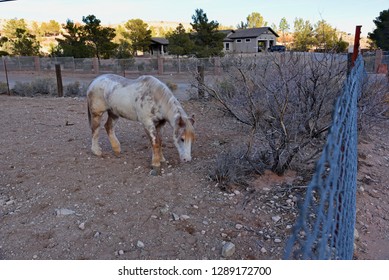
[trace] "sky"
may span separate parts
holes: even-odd
[[[341,31],[354,34],[356,25],[362,25],[362,36],[366,37],[368,32],[375,30],[374,19],[379,16],[381,11],[389,9],[389,0],[288,0],[214,0],[210,1],[202,0],[198,1],[190,0],[58,0],[17,0],[9,2],[0,2],[0,19],[23,18],[27,20],[44,21],[55,20],[61,23],[65,23],[67,19],[80,22],[83,16],[94,15],[99,19],[103,25],[118,24],[125,22],[131,19],[139,18],[145,21],[169,21],[187,23],[192,22],[192,17],[196,9],[202,9],[207,15],[209,21],[214,20],[224,26],[231,26],[235,28],[241,21],[245,21],[247,16],[253,12],[259,12],[270,25],[274,23],[277,27],[282,17],[286,17],[292,31],[295,18],[302,18],[309,21],[313,24],[322,19]]]

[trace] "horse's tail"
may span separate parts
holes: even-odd
[[[89,125],[91,128],[91,115],[89,103],[88,101],[87,107],[88,113],[88,117]]]

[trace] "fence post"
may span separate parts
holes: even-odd
[[[92,61],[93,65],[93,70],[94,74],[99,74],[99,63],[98,58],[93,58],[93,63]]]
[[[62,81],[61,68],[60,64],[55,64],[56,76],[57,80],[58,96],[59,97],[63,97],[63,85]]]
[[[374,73],[378,73],[378,70],[380,65],[382,61],[383,56],[383,52],[380,48],[379,50],[376,50],[375,56]]]
[[[8,73],[6,63],[6,59],[7,58],[3,57],[3,62],[6,79],[7,87],[7,94],[10,95],[11,95],[10,90],[9,84]]]
[[[162,56],[158,56],[157,58],[158,70],[158,74],[161,75],[164,73],[163,64],[164,61]]]
[[[35,71],[40,72],[41,68],[40,67],[40,58],[37,56],[34,57],[34,61],[35,67],[34,66],[35,70]]]
[[[204,87],[203,89],[204,81],[204,66],[200,65],[198,67],[197,65],[198,75],[197,73],[198,87],[198,97],[200,98],[204,98]]]

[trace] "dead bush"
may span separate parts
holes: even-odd
[[[57,93],[57,88],[56,84],[54,80],[49,78],[44,78],[42,79],[38,78],[40,79],[36,79],[31,82],[16,82],[16,83],[12,90],[13,94],[21,96],[27,96],[31,97],[37,95],[56,95]]]
[[[286,171],[297,157],[310,157],[317,154],[322,147],[326,133],[331,125],[331,116],[335,99],[341,93],[346,76],[346,61],[343,56],[328,54],[304,54],[284,53],[282,54],[265,54],[258,57],[249,57],[237,56],[227,57],[222,60],[223,74],[221,78],[214,82],[201,85],[203,90],[218,101],[218,103],[236,119],[249,127],[245,157],[250,157],[255,153],[265,153],[269,155],[268,160],[271,171],[281,175]]]
[[[389,121],[389,103],[388,99],[389,95],[389,83],[386,77],[379,75],[371,74],[367,75],[362,85],[362,92],[359,98],[358,103],[358,128],[360,132],[365,133],[369,131],[372,127],[380,123]]]
[[[218,183],[221,188],[224,189],[231,185],[246,186],[249,179],[255,174],[263,174],[266,164],[259,158],[249,158],[246,154],[244,147],[238,148],[234,147],[234,149],[231,149],[221,154],[216,158],[216,162],[214,168],[211,169],[209,173],[209,178],[214,181]]]

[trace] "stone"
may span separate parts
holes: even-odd
[[[272,218],[273,222],[277,223],[280,219],[281,221],[281,217],[277,215],[278,216],[273,216]]]
[[[230,242],[226,242],[222,248],[222,256],[226,258],[229,257],[231,257],[235,252],[236,247],[234,243]]]
[[[145,246],[143,242],[138,240],[137,243],[137,247],[140,248],[144,248]]]
[[[174,221],[178,221],[180,219],[179,215],[175,214],[177,213],[172,213],[172,216]]]
[[[181,215],[180,218],[182,220],[188,220],[190,217],[187,215]]]
[[[83,223],[80,223],[78,227],[80,228],[78,229],[84,230],[85,228],[85,222],[81,222]]]
[[[235,227],[238,231],[239,230],[243,228],[243,225],[239,224],[236,224]]]
[[[267,253],[267,251],[263,246],[260,251],[263,253]]]
[[[59,209],[55,209],[57,217],[58,216],[64,216],[71,215],[75,214],[75,211],[69,209],[63,208]]]

